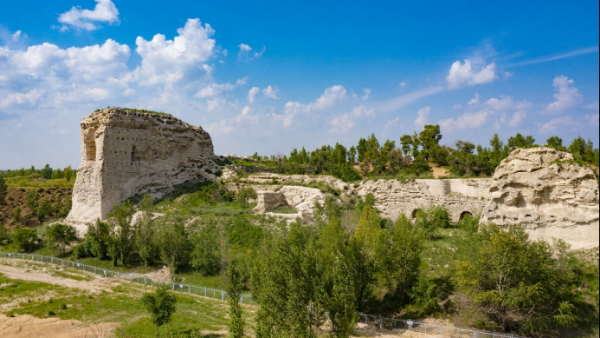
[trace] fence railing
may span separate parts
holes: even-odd
[[[187,284],[178,283],[149,277],[142,274],[130,273],[124,273],[69,260],[48,256],[32,254],[18,253],[8,253],[0,251],[0,258],[15,258],[25,260],[54,264],[89,272],[109,278],[125,280],[135,283],[151,286],[157,286],[168,287],[171,291],[193,294],[225,301],[229,299],[227,292],[217,289]],[[242,294],[239,301],[244,304],[256,305],[250,294]]]
[[[14,258],[59,265],[93,273],[109,278],[114,278],[150,286],[160,286],[167,287],[173,291],[198,295],[220,300],[225,300],[229,299],[226,291],[206,287],[172,282],[149,277],[142,274],[130,273],[124,273],[55,257],[42,255],[18,253],[8,253],[0,251],[0,258]],[[406,330],[430,334],[440,335],[451,338],[526,338],[516,335],[490,332],[464,328],[408,320],[388,318],[362,313],[358,313],[360,323],[373,326],[383,330]],[[257,305],[253,300],[251,294],[243,294],[240,298],[240,302],[244,304]]]
[[[437,324],[421,322],[411,320],[395,319],[361,313],[359,313],[359,322],[368,325],[373,326],[381,330],[398,330],[413,331],[422,333],[439,335],[451,338],[526,338],[512,334],[497,333],[472,329],[452,327],[441,324]]]

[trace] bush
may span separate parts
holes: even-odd
[[[478,231],[480,218],[478,216],[474,217],[470,214],[465,214],[459,223],[459,228],[466,231],[470,233],[474,233]]]
[[[21,228],[19,227],[13,232],[12,236],[12,241],[17,251],[31,252],[35,250],[39,244],[39,240],[34,229]]]

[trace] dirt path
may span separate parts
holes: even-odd
[[[405,330],[396,330],[389,332],[378,332],[373,326],[369,326],[362,323],[358,323],[356,328],[355,333],[360,335],[360,337],[365,337],[392,338],[402,337],[407,338],[447,338],[448,336],[429,334],[424,333]]]
[[[33,337],[42,338],[105,338],[114,336],[112,332],[119,325],[115,323],[104,323],[87,326],[81,322],[76,320],[61,320],[57,318],[40,319],[29,315],[24,315],[13,317],[8,317],[0,314],[0,336],[4,338],[29,338]]]
[[[94,275],[90,276],[95,279],[88,281],[82,281],[50,275],[43,270],[39,271],[32,270],[27,265],[23,267],[13,265],[12,262],[6,259],[0,259],[0,273],[11,279],[17,279],[29,281],[41,282],[73,288],[76,288],[88,291],[94,293],[98,293],[103,291],[112,292],[111,289],[114,285],[115,281],[110,279],[98,277]]]

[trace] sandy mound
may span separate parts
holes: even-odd
[[[61,320],[57,318],[41,319],[29,315],[25,315],[14,317],[7,317],[0,314],[0,336],[4,338],[28,338],[32,337],[45,338],[83,338],[96,337],[100,338],[107,337],[113,337],[112,331],[117,327],[117,323],[104,323],[88,326],[83,325],[81,322],[74,320]]]

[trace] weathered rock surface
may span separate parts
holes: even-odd
[[[241,182],[259,184],[284,184],[282,185],[293,183],[307,184],[314,183],[322,183],[330,186],[342,192],[348,189],[349,185],[343,181],[331,176],[322,176],[300,175],[287,175],[271,173],[257,173],[240,179]]]
[[[257,205],[253,211],[257,213],[268,213],[281,207],[290,207],[298,211],[298,214],[290,217],[301,217],[309,221],[313,220],[314,212],[314,203],[318,202],[323,205],[327,195],[322,192],[318,189],[299,186],[284,186],[266,185],[259,187],[263,190],[258,190],[257,185]]]
[[[476,215],[481,212],[489,202],[489,187],[491,183],[491,179],[459,179],[437,180],[412,180],[403,182],[396,180],[382,180],[366,181],[361,183],[355,190],[356,194],[362,198],[371,192],[376,199],[376,207],[381,211],[382,216],[395,220],[402,214],[413,218],[418,208],[426,208],[437,205],[445,205],[448,210],[453,221],[457,223],[464,214]]]
[[[549,148],[517,149],[497,167],[490,188],[491,203],[484,209],[481,222],[492,222],[502,226],[513,224],[521,224],[532,238],[542,238],[548,240],[560,238],[568,242],[576,249],[594,247],[598,246],[599,238],[599,189],[593,170],[575,163],[571,154]]]
[[[123,109],[110,108],[97,111],[81,121],[81,154],[82,158],[73,192],[73,206],[66,221],[72,224],[83,224],[99,218],[104,219],[113,206],[132,196],[146,194],[158,198],[171,191],[175,185],[191,181],[214,180],[219,167],[214,161],[213,145],[209,134],[201,128],[190,125],[172,116],[139,112]]]
[[[312,219],[314,200],[323,201],[325,196],[317,189],[284,185],[288,183],[324,183],[341,191],[343,196],[355,195],[362,198],[370,193],[376,197],[376,206],[383,216],[395,220],[402,213],[412,218],[417,209],[440,205],[446,206],[454,222],[458,222],[465,214],[482,214],[481,223],[492,222],[504,227],[513,224],[519,224],[524,227],[532,239],[542,239],[550,241],[554,238],[562,238],[575,249],[599,247],[599,189],[593,170],[574,163],[572,155],[551,148],[517,149],[498,167],[493,178],[475,179],[385,180],[364,181],[357,185],[349,185],[331,176],[285,175],[262,173],[239,179],[246,184],[253,185],[256,190],[273,191],[277,189],[285,196],[287,203]],[[314,190],[314,195],[305,195],[299,191],[305,189]]]

